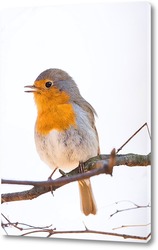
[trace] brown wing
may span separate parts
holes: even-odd
[[[91,105],[92,104],[89,104],[83,97],[82,100],[79,104],[82,108],[82,109],[86,111],[88,115],[88,117],[90,121],[92,128],[94,128],[95,131],[97,136],[98,142],[99,145],[99,138],[97,130],[95,124],[95,114],[97,117],[97,114],[95,110]],[[98,147],[98,156],[100,153],[100,147]]]

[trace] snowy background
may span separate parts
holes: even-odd
[[[101,153],[110,153],[113,147],[118,148],[141,126],[146,122],[151,126],[150,113],[150,87],[151,81],[150,62],[150,4],[141,2],[119,4],[95,4],[61,5],[41,7],[39,6],[12,8],[4,10],[0,13],[0,126],[1,175],[5,179],[30,180],[46,180],[52,171],[39,159],[34,144],[34,125],[36,118],[36,109],[32,95],[24,94],[24,85],[32,84],[40,72],[48,68],[60,68],[68,72],[76,82],[83,96],[97,110],[96,124],[100,140]],[[45,226],[51,224],[59,230],[84,230],[84,223],[89,229],[145,236],[150,232],[150,226],[131,227],[124,229],[112,230],[123,225],[144,225],[150,223],[150,210],[147,208],[118,213],[110,219],[110,215],[118,209],[123,209],[131,207],[133,202],[139,205],[148,205],[150,201],[150,167],[144,168],[130,168],[121,166],[114,168],[113,177],[103,175],[91,178],[92,185],[98,208],[98,215],[85,217],[80,210],[78,187],[77,182],[65,186],[56,191],[54,197],[49,193],[31,201],[26,201],[3,204],[1,211],[12,221],[16,221],[38,226]],[[120,153],[127,153],[148,154],[150,150],[150,139],[145,127]],[[67,237],[103,240],[113,240],[111,237],[84,234],[80,235],[65,235]],[[1,187],[1,192],[10,192],[29,189],[23,186],[6,186]],[[18,234],[13,228],[7,230],[9,234]]]

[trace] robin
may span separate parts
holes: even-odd
[[[82,97],[78,88],[74,80],[65,71],[58,69],[47,69],[39,75],[32,86],[24,86],[31,89],[25,92],[33,92],[35,101],[37,108],[37,117],[35,125],[35,132],[34,132],[37,151],[41,159],[53,170],[59,168],[64,171],[67,170],[71,170],[75,168],[81,163],[99,154],[99,143],[97,131],[95,125],[95,117],[96,113],[93,107]],[[96,204],[93,195],[90,179],[83,179],[85,180],[78,181],[80,194],[81,211],[86,215],[93,214],[95,215],[97,211]]]

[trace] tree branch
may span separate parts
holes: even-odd
[[[112,175],[113,169],[114,166],[118,166],[123,165],[131,167],[138,166],[146,166],[151,165],[151,154],[145,155],[130,154],[122,155],[115,155],[115,150],[113,149],[110,155],[101,155],[94,157],[90,159],[84,163],[84,173],[79,173],[79,167],[66,174],[62,172],[63,176],[55,180],[39,181],[26,181],[10,180],[2,179],[2,184],[6,184],[27,185],[31,185],[34,187],[29,190],[19,192],[2,194],[1,201],[2,203],[7,202],[23,200],[30,200],[36,198],[41,195],[51,191],[55,191],[58,188],[62,187],[62,186],[72,182],[92,177],[93,176],[101,174],[108,174]]]
[[[150,232],[146,237],[140,236],[125,234],[115,233],[111,232],[107,232],[95,230],[88,229],[86,225],[84,224],[85,229],[83,230],[56,230],[56,228],[52,228],[52,225],[48,226],[40,227],[36,227],[31,225],[25,224],[27,223],[12,222],[2,214],[2,216],[7,222],[8,223],[3,223],[2,221],[2,227],[4,230],[9,226],[11,226],[18,230],[23,231],[29,231],[20,235],[23,236],[25,236],[38,233],[47,233],[47,237],[50,237],[57,234],[99,234],[107,236],[120,237],[124,238],[125,239],[134,239],[147,241],[150,238],[151,234]],[[125,227],[129,227],[127,226],[123,226],[120,228]],[[147,226],[148,224],[147,225],[143,225],[143,226]],[[117,229],[116,227],[114,230]],[[134,226],[133,224],[132,226]]]
[[[36,233],[42,233],[40,232],[47,233],[48,233],[48,236],[46,237],[51,237],[52,235],[61,234],[99,234],[109,236],[116,237],[120,237],[125,239],[129,239],[142,240],[146,241],[150,238],[151,234],[150,232],[147,236],[143,237],[143,236],[130,235],[128,234],[124,234],[109,232],[99,231],[95,230],[91,230],[86,228],[85,230],[77,230],[63,231],[59,231],[52,229],[36,230],[22,234],[21,236],[24,236]]]

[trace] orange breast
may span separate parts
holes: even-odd
[[[76,126],[76,117],[75,113],[71,104],[62,104],[58,105],[53,105],[53,107],[45,110],[44,111],[39,113],[36,122],[36,131],[41,134],[44,135],[48,134],[51,130],[55,129],[59,131],[63,131],[69,128],[71,127],[69,126]]]

